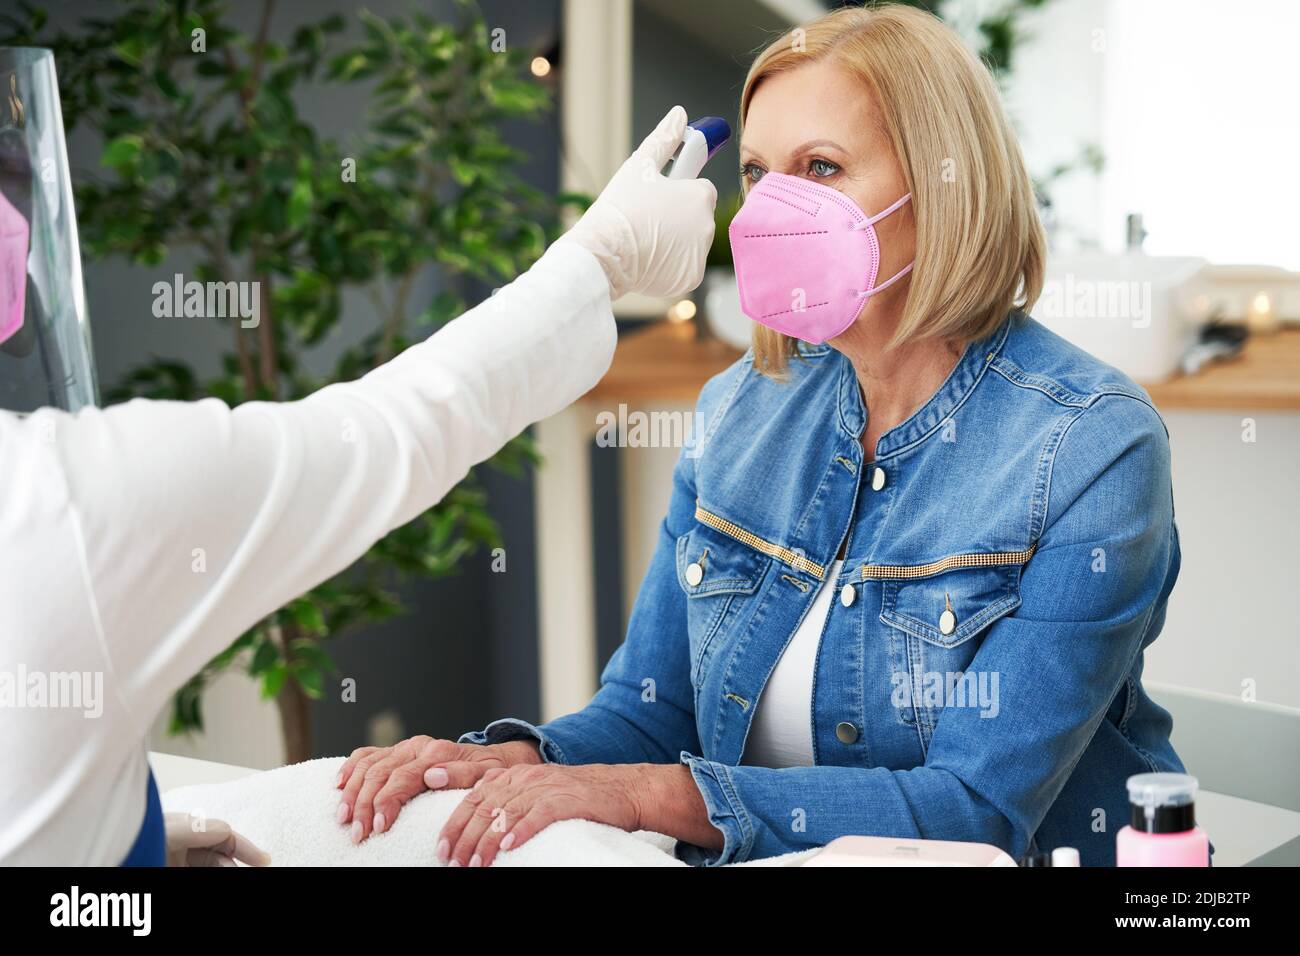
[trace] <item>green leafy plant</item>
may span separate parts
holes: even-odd
[[[120,256],[149,267],[181,248],[198,253],[198,281],[259,281],[261,321],[254,330],[228,318],[230,341],[219,376],[203,381],[184,360],[156,359],[133,370],[108,399],[136,396],[189,400],[213,395],[229,403],[300,398],[331,382],[354,379],[398,353],[420,333],[450,320],[466,306],[458,295],[445,291],[429,302],[416,301],[416,282],[431,271],[498,284],[513,277],[540,254],[559,220],[558,202],[526,186],[514,171],[524,158],[499,136],[500,121],[536,115],[549,106],[549,93],[528,76],[522,52],[500,49],[472,0],[458,1],[455,22],[440,23],[421,13],[389,20],[361,11],[358,31],[337,15],[302,25],[287,43],[271,39],[274,0],[262,0],[257,31],[247,35],[229,25],[227,5],[219,0],[125,0],[112,17],[85,19],[72,31],[51,32],[46,13],[26,1],[0,19],[0,44],[54,49],[66,124],[96,128],[105,140],[99,171],[74,177],[82,244],[90,257]],[[196,675],[174,698],[172,732],[201,729],[203,689],[223,670],[241,665],[278,704],[290,761],[311,756],[308,700],[323,695],[326,677],[335,668],[322,642],[346,629],[389,618],[403,610],[392,588],[405,575],[448,575],[468,553],[500,543],[482,485],[472,474],[436,506],[380,541],[354,566],[258,622]],[[311,87],[355,86],[369,95],[356,139],[340,143],[323,135],[297,111],[295,92]],[[373,329],[323,376],[310,373],[303,356],[340,322],[342,292],[350,286],[364,291],[372,309]],[[494,457],[492,465],[516,474],[537,456],[524,435]]]

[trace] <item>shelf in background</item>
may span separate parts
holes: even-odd
[[[1246,342],[1242,354],[1234,359],[1213,363],[1192,376],[1178,375],[1164,382],[1144,384],[1157,407],[1162,410],[1273,411],[1300,411],[1300,328],[1286,328],[1272,335],[1253,336]]]
[[[612,365],[600,383],[584,397],[584,401],[596,401],[608,408],[622,403],[636,407],[673,404],[681,404],[693,406],[704,383],[736,361],[743,352],[715,339],[698,338],[695,322],[660,321],[620,336]]]
[[[680,404],[693,405],[704,382],[734,362],[742,352],[718,340],[698,338],[694,322],[672,323],[664,321],[621,335],[614,360],[606,376],[584,399],[612,407],[620,403],[636,406]],[[1300,411],[1300,329],[1288,328],[1273,335],[1251,337],[1239,358],[1210,365],[1194,376],[1177,376],[1164,382],[1144,384],[1158,408],[1164,411],[1184,410],[1231,411]]]

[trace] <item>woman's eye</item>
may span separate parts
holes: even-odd
[[[757,183],[766,172],[762,168],[754,164],[747,164],[741,167],[741,175],[751,183]]]
[[[810,171],[816,176],[820,178],[827,177],[833,175],[839,171],[840,167],[833,163],[822,159],[814,159],[810,164]]]

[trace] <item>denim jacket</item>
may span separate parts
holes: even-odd
[[[989,337],[970,344],[942,386],[914,415],[879,438],[872,463],[859,445],[868,414],[851,363],[830,347],[800,345],[783,381],[756,373],[749,354],[703,387],[695,421],[701,428],[678,460],[669,507],[623,643],[603,672],[600,690],[583,710],[538,726],[507,718],[460,739],[478,744],[534,736],[546,761],[558,763],[685,762],[725,843],[720,853],[679,842],[676,854],[691,863],[717,865],[814,847],[848,834],[986,842],[1013,855],[1073,845],[1086,865],[1113,865],[1116,832],[1128,821],[1125,779],[1134,773],[1183,770],[1170,742],[1171,718],[1142,688],[1143,650],[1158,636],[1180,564],[1166,428],[1146,393],[1130,379],[1015,312]],[[818,647],[810,712],[815,766],[774,769],[741,763],[747,736],[769,675],[823,584],[836,590]],[[826,578],[843,544],[845,561],[835,581]]]

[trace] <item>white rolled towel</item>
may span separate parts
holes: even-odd
[[[274,866],[438,866],[434,847],[441,827],[467,791],[461,790],[425,792],[408,803],[385,833],[372,835],[358,846],[351,843],[348,826],[335,822],[340,793],[333,784],[344,757],[313,760],[251,775],[227,783],[184,786],[167,791],[162,798],[166,811],[186,811],[201,817],[224,820],[270,854]],[[686,866],[673,855],[674,838],[645,831],[630,833],[608,825],[581,820],[567,820],[553,824],[519,848],[498,855],[496,866]],[[808,853],[795,853],[760,861],[755,865],[782,865],[797,861]]]

